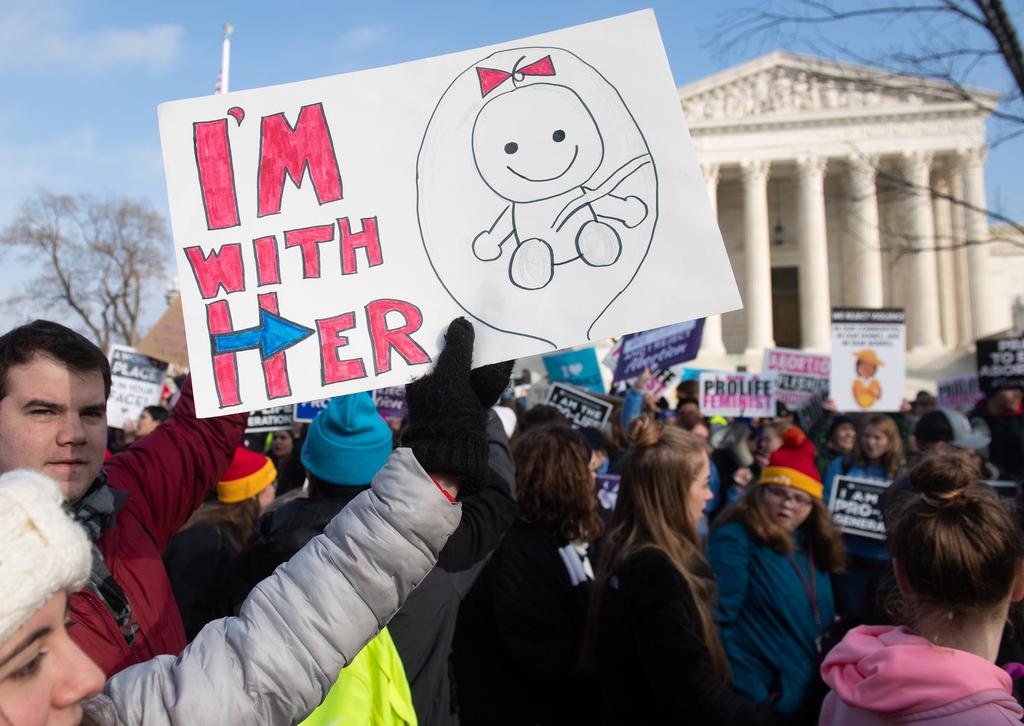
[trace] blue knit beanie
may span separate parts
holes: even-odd
[[[344,486],[368,485],[392,452],[392,434],[385,421],[380,417],[370,393],[362,392],[333,398],[311,423],[302,448],[301,461],[311,475],[327,483]]]

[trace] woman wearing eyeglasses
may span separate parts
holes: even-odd
[[[735,688],[756,702],[769,703],[781,713],[791,714],[799,711],[808,686],[816,676],[819,659],[819,639],[831,623],[835,613],[830,574],[843,569],[843,550],[839,532],[835,529],[822,499],[823,488],[814,460],[814,448],[801,429],[792,426],[783,432],[783,446],[774,452],[754,491],[725,510],[709,542],[709,559],[717,577],[721,637],[732,669]]]

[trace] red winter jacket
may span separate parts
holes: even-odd
[[[106,564],[128,599],[138,631],[130,648],[105,603],[92,591],[82,591],[71,596],[69,619],[78,624],[68,631],[76,643],[102,668],[108,678],[127,667],[161,654],[178,655],[187,645],[182,623],[161,557],[162,551],[220,478],[241,442],[248,415],[240,414],[197,420],[190,377],[184,384],[181,397],[167,421],[127,450],[108,459],[103,466],[111,488],[128,493],[127,501],[116,515],[115,526],[106,530],[97,542]]]

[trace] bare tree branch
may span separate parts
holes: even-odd
[[[87,195],[72,197],[40,192],[25,202],[15,220],[0,233],[0,245],[18,250],[22,260],[34,266],[42,265],[43,271],[29,286],[33,300],[54,308],[67,310],[98,345],[106,349],[113,342],[135,343],[139,336],[138,328],[145,289],[163,280],[169,237],[162,216],[144,203],[123,199],[98,200]],[[16,298],[24,301],[27,294]]]

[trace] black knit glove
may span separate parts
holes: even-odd
[[[451,322],[445,337],[445,346],[438,357],[434,369],[430,374],[407,385],[408,425],[402,436],[402,445],[409,447],[422,467],[429,473],[445,474],[459,478],[461,496],[473,495],[482,487],[488,473],[488,444],[486,432],[486,412],[472,386],[470,372],[475,329],[469,321],[460,317]]]
[[[501,395],[508,387],[515,360],[511,360],[485,366],[472,370],[470,374],[470,383],[472,388],[483,408],[488,409],[496,403]]]

